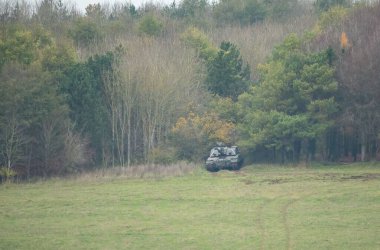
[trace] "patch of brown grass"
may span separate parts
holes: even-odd
[[[193,163],[182,162],[178,162],[178,163],[170,165],[149,164],[139,165],[127,167],[117,167],[103,168],[87,172],[81,173],[73,177],[80,181],[84,180],[107,179],[123,178],[134,179],[145,179],[143,178],[151,179],[149,178],[158,179],[168,177],[182,176],[192,172],[199,166]]]

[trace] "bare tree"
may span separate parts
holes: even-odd
[[[115,69],[113,75],[105,77],[105,88],[109,109],[109,115],[112,129],[113,153],[117,158],[119,164],[128,166],[142,157],[142,161],[148,161],[150,152],[156,147],[164,143],[172,127],[180,115],[184,113],[191,102],[196,103],[199,96],[200,80],[197,73],[196,58],[192,51],[183,46],[177,38],[172,37],[164,39],[132,36],[127,38],[125,45],[127,51]]]
[[[66,124],[66,133],[64,136],[64,163],[66,167],[72,169],[80,167],[90,163],[92,157],[91,153],[88,149],[88,145],[89,143],[87,139],[82,137],[74,130],[74,126],[70,124]]]
[[[28,141],[27,137],[25,133],[25,128],[20,122],[17,118],[15,114],[14,114],[7,118],[5,122],[1,124],[0,134],[1,136],[0,141],[1,141],[0,145],[4,146],[1,151],[2,151],[4,159],[5,160],[7,169],[11,170],[14,164],[15,163],[20,160],[24,160],[24,154],[22,148]]]
[[[351,131],[355,131],[358,137],[360,146],[360,157],[362,161],[368,158],[366,154],[369,150],[369,144],[376,145],[376,138],[380,130],[380,88],[380,50],[378,49],[380,45],[380,3],[375,3],[370,5],[356,8],[339,23],[328,27],[317,39],[318,44],[321,48],[329,46],[335,51],[336,59],[336,67],[337,77],[342,95],[342,112],[340,120],[340,125],[344,127],[352,127]]]

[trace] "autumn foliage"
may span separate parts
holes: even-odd
[[[218,141],[227,144],[233,144],[236,140],[236,129],[234,123],[221,120],[215,113],[207,113],[200,115],[191,112],[185,117],[180,117],[176,123],[172,130],[172,137],[174,144],[178,149],[179,156],[189,159],[199,159],[199,156],[207,154],[209,147],[215,146]]]
[[[340,39],[341,47],[342,51],[345,51],[346,47],[347,49],[348,44],[348,40],[347,36],[345,32],[342,32]]]

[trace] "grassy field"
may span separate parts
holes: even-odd
[[[380,249],[380,164],[363,165],[317,166],[306,168],[263,166],[252,166],[244,168],[238,172],[222,171],[218,173],[209,173],[199,168],[182,176],[139,178],[126,178],[121,175],[112,177],[76,178],[42,181],[31,184],[0,184],[0,249]]]

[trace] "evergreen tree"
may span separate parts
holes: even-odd
[[[222,42],[219,50],[215,58],[210,61],[207,66],[207,72],[206,85],[209,91],[220,96],[225,97],[229,97],[233,99],[233,100],[237,100],[237,97],[248,89],[249,85],[250,76],[250,72],[249,65],[245,64],[245,66],[237,46],[229,42]]]
[[[61,81],[60,87],[62,93],[64,93],[71,111],[70,115],[72,120],[76,123],[78,129],[85,132],[84,133],[91,138],[91,146],[97,153],[97,161],[101,160],[103,150],[107,142],[109,127],[107,113],[107,109],[104,94],[104,87],[103,78],[107,72],[112,72],[112,64],[114,57],[111,52],[105,55],[91,57],[84,63],[78,63],[74,65],[65,72],[65,76]]]
[[[295,36],[289,36],[282,45],[276,48],[270,61],[261,67],[262,78],[259,85],[253,87],[250,93],[245,94],[240,97],[239,102],[243,118],[239,128],[242,134],[242,143],[251,149],[261,146],[280,152],[283,162],[287,159],[298,161],[302,150],[307,154],[312,152],[315,147],[315,140],[321,137],[333,123],[333,115],[337,110],[337,105],[334,98],[337,90],[337,84],[334,78],[334,70],[329,63],[330,51],[324,51],[317,53],[307,53],[302,50],[301,41]]]

